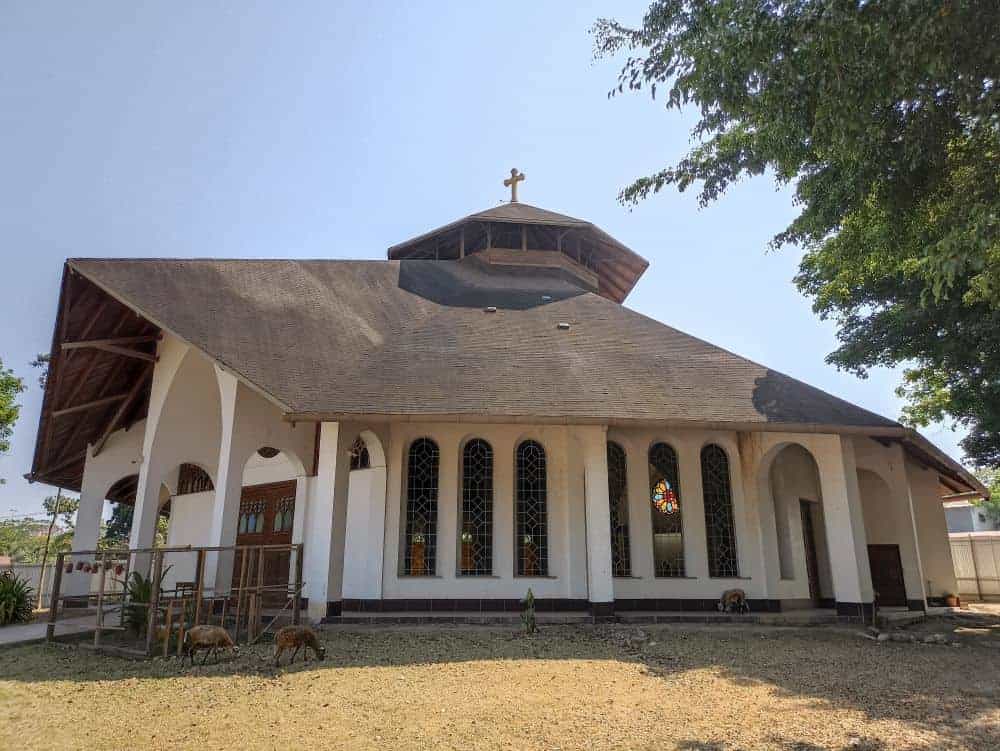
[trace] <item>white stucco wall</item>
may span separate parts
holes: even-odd
[[[921,562],[928,596],[938,598],[957,592],[957,585],[944,512],[940,497],[938,476],[933,470],[922,467],[909,460],[906,464],[906,473],[911,487]]]
[[[209,546],[210,528],[214,491],[195,493],[171,497],[170,516],[166,547],[197,546]],[[169,553],[164,558],[164,567],[171,566],[164,577],[164,587],[173,588],[176,581],[196,581],[196,553]],[[211,572],[206,572],[207,577],[211,577]]]
[[[298,470],[294,462],[282,452],[269,459],[262,457],[256,452],[248,459],[244,469],[242,482],[244,487],[254,485],[286,481],[296,478]]]

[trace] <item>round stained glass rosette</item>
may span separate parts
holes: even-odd
[[[658,511],[665,514],[671,514],[679,511],[679,502],[675,492],[666,480],[661,479],[654,485],[652,493],[652,500],[653,504]]]

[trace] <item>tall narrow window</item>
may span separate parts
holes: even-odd
[[[683,521],[677,457],[673,448],[664,443],[657,443],[650,447],[648,456],[650,497],[652,520],[654,563],[654,572],[656,577],[685,577],[685,559],[683,533]]]
[[[612,567],[613,576],[626,577],[631,575],[630,558],[629,525],[627,483],[627,463],[625,450],[618,443],[608,442],[607,448],[608,482],[610,513]]]
[[[459,570],[462,575],[492,575],[493,456],[491,446],[485,440],[473,439],[466,444],[463,451],[462,480],[462,500],[460,526]]]
[[[701,465],[709,570],[709,575],[713,577],[735,577],[739,575],[734,518],[728,457],[722,448],[711,443],[703,448],[701,454]]]
[[[365,441],[359,435],[353,443],[349,452],[350,460],[350,470],[355,470],[368,469],[370,466],[370,456]]]
[[[516,571],[518,576],[548,576],[547,522],[547,497],[546,456],[543,447],[534,441],[524,441],[516,449],[516,466]]]
[[[403,574],[417,576],[436,574],[436,547],[439,459],[439,448],[431,439],[421,438],[412,443],[408,452],[404,551]]]

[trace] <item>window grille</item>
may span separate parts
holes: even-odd
[[[664,443],[657,443],[650,447],[648,456],[649,472],[650,506],[652,516],[654,571],[656,577],[684,577],[686,572],[683,533],[683,517],[677,455],[672,447]]]
[[[439,459],[439,448],[431,439],[421,438],[411,444],[408,455],[407,471],[406,514],[403,565],[403,575],[424,576],[431,576],[436,574],[436,547]]]
[[[713,577],[739,577],[735,528],[728,458],[723,449],[711,443],[703,448],[701,454],[701,465],[709,570],[709,575]]]
[[[518,576],[548,576],[547,521],[547,484],[545,451],[541,445],[533,441],[525,441],[516,448],[516,543],[517,547],[516,572]]]
[[[370,456],[365,442],[360,436],[355,439],[350,450],[350,470],[355,470],[368,469],[370,466]]]
[[[177,495],[182,495],[194,493],[210,491],[214,490],[214,486],[210,477],[202,468],[196,465],[188,463],[185,463],[180,465]]]
[[[612,569],[613,576],[626,577],[631,575],[627,481],[627,463],[625,450],[617,443],[607,442],[608,483],[610,514]]]
[[[459,572],[463,575],[492,575],[493,454],[491,446],[485,440],[475,439],[468,442],[463,450],[462,487],[459,551]]]

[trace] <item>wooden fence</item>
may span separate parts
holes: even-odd
[[[95,623],[93,648],[128,655],[181,654],[185,632],[195,625],[212,624],[226,628],[236,644],[256,641],[279,620],[300,623],[303,561],[302,544],[214,547],[174,547],[71,552],[58,555],[53,573],[46,639],[53,641],[59,619],[93,612]],[[225,555],[236,565],[232,579],[219,586],[206,586],[206,567]],[[193,581],[180,581],[168,578],[168,571],[190,556],[194,564],[183,568],[193,573]],[[276,565],[282,568],[275,577]]]

